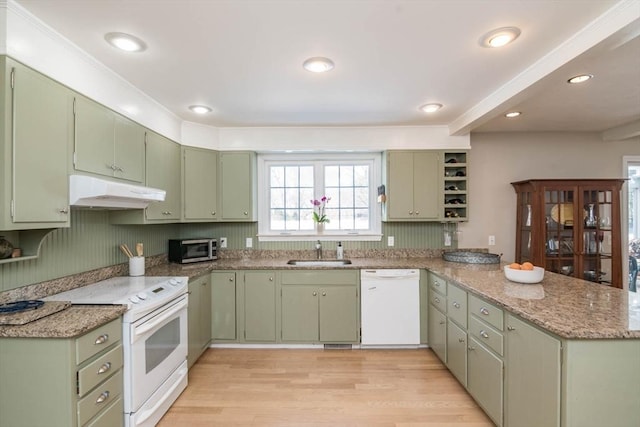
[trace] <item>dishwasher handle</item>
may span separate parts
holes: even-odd
[[[365,280],[374,280],[397,279],[406,279],[419,277],[419,270],[415,269],[383,269],[379,270],[361,270],[361,279]]]

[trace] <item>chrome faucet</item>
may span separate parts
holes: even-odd
[[[315,245],[317,259],[320,260],[322,259],[322,245],[320,241],[319,239]]]

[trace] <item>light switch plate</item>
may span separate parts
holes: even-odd
[[[489,235],[488,240],[488,245],[491,246],[495,246],[496,244],[495,236],[493,235]]]
[[[395,245],[395,241],[394,236],[388,236],[388,245],[389,247],[393,247]]]
[[[251,237],[247,237],[249,238],[246,238],[246,248],[252,248],[253,246],[253,239]]]

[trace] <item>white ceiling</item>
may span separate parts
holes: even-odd
[[[617,4],[618,0],[180,0],[16,0],[22,6],[184,120],[215,126],[338,126],[449,125],[451,132],[522,130],[576,130],[601,131],[640,119],[640,19],[634,22],[570,62],[543,69],[544,60],[560,52],[575,52],[579,33]],[[499,50],[480,47],[479,38],[488,31],[502,26],[518,26],[523,32],[515,42]],[[149,48],[144,53],[123,53],[106,44],[103,34],[114,31],[130,33],[144,39]],[[312,74],[302,69],[302,62],[310,56],[328,56],[337,64],[334,70],[325,74]],[[583,86],[568,86],[565,79],[584,71],[597,76]],[[421,103],[440,102],[445,107],[431,116],[417,110]],[[214,112],[199,117],[186,108],[194,103],[212,106]],[[524,112],[517,120],[507,121],[501,115],[511,106]],[[518,90],[509,89],[512,82],[525,81],[531,79]],[[640,0],[623,0],[633,8],[640,8]],[[545,77],[535,82],[529,76]]]

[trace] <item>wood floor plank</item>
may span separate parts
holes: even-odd
[[[494,425],[431,351],[427,349],[405,350],[332,350],[298,349],[221,349],[208,349],[190,371],[188,387],[160,421],[158,427],[245,426],[276,427],[326,427],[330,426],[369,427],[456,427],[488,427]]]

